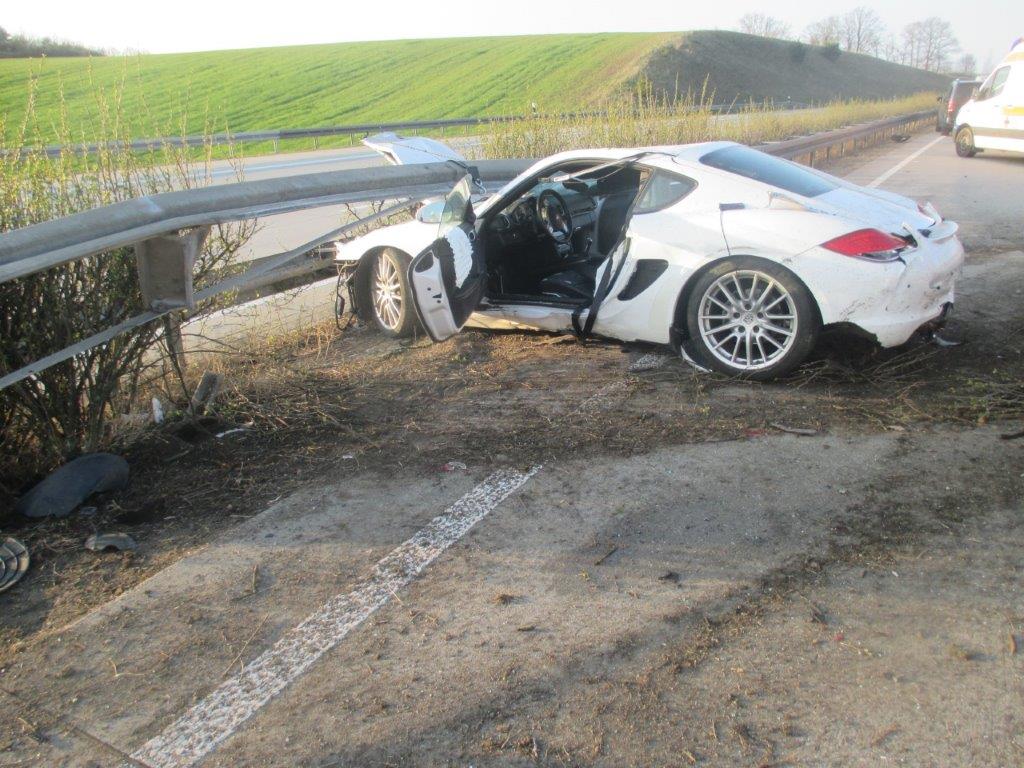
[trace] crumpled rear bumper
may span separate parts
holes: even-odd
[[[954,222],[941,222],[933,230],[913,232],[917,247],[903,255],[903,267],[879,297],[861,312],[852,314],[848,320],[873,335],[883,347],[891,347],[906,343],[919,328],[944,316],[955,297],[955,285],[961,273],[964,260],[964,250],[956,234],[958,227]]]

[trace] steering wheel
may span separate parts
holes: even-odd
[[[536,207],[538,220],[544,229],[556,242],[561,243],[568,241],[572,234],[572,219],[563,197],[553,190],[548,189],[541,192],[537,199]]]

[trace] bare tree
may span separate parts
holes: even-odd
[[[956,67],[957,71],[963,73],[975,74],[978,70],[977,60],[973,54],[968,53],[964,53],[958,60]]]
[[[888,61],[901,64],[907,63],[906,58],[906,49],[901,39],[893,35],[889,35],[880,45],[879,56]]]
[[[939,71],[948,67],[952,55],[958,51],[960,47],[949,22],[938,17],[930,17],[920,21],[911,23],[904,28],[903,37],[907,64],[931,71]]]
[[[885,27],[881,19],[875,11],[866,6],[859,6],[844,14],[839,20],[839,31],[842,44],[846,51],[862,53],[877,53],[880,46]]]
[[[739,21],[739,31],[746,33],[768,38],[782,39],[789,35],[790,27],[782,21],[774,17],[759,13],[746,13]]]
[[[841,38],[841,19],[837,16],[833,15],[820,20],[809,25],[804,32],[803,36],[806,42],[815,45],[827,45],[840,42]]]

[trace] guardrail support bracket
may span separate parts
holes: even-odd
[[[157,236],[135,244],[135,250],[141,293],[148,309],[160,312],[181,308],[194,309],[193,282],[193,268],[200,250],[210,230],[208,225],[191,229],[183,234]]]

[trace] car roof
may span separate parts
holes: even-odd
[[[639,154],[650,153],[651,156],[643,158],[642,163],[649,165],[663,165],[670,168],[680,164],[695,163],[702,157],[714,150],[729,146],[735,146],[737,142],[721,141],[712,141],[677,145],[662,145],[627,148],[595,148],[564,151],[545,158],[542,164],[547,165],[575,160],[613,160],[625,159]]]

